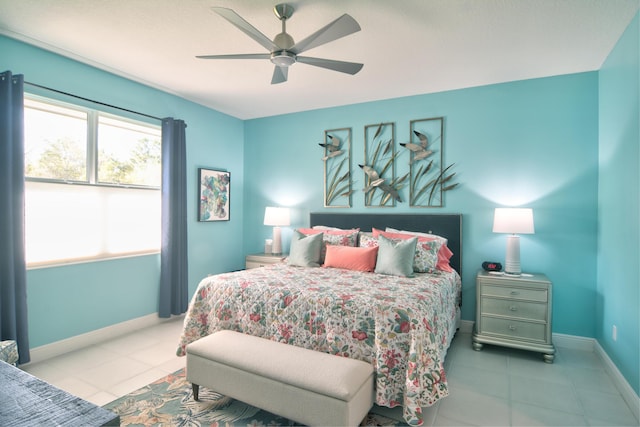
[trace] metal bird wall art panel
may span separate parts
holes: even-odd
[[[324,167],[324,207],[351,207],[352,186],[351,165],[351,150],[352,132],[351,128],[342,128],[340,129],[325,130],[324,135],[324,141],[318,144],[323,148],[323,155],[321,159]]]
[[[359,165],[365,175],[363,191],[365,206],[370,207],[392,207],[403,200],[398,191],[404,186],[409,174],[403,175],[400,179],[396,179],[396,169],[395,165],[398,154],[395,148],[395,123],[381,123],[374,125],[367,125],[364,129],[364,164]]]
[[[450,172],[454,164],[444,167],[443,158],[444,117],[424,119],[410,121],[410,142],[399,144],[409,151],[409,164],[410,188],[409,203],[410,207],[444,207],[443,193],[456,188],[458,184],[452,181],[456,173]]]

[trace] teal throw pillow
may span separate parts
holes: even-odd
[[[321,233],[309,235],[305,235],[296,230],[294,230],[290,248],[290,253],[287,262],[288,265],[305,267],[319,267],[322,244],[323,234]]]
[[[375,273],[409,277],[413,277],[413,265],[417,242],[417,238],[399,240],[386,238],[382,235],[378,235],[378,244],[379,248],[376,262]]]

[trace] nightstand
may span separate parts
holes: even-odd
[[[547,277],[541,274],[514,276],[493,274],[483,271],[477,273],[476,284],[477,297],[476,320],[472,340],[474,349],[480,351],[484,344],[499,345],[544,353],[544,362],[553,363],[555,352],[551,335],[552,291],[552,284]]]
[[[278,255],[261,253],[262,254],[257,254],[247,255],[245,261],[245,268],[248,269],[262,267],[266,265],[278,263],[288,256],[286,254],[282,254]]]

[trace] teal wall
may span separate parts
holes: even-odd
[[[194,291],[200,279],[208,274],[238,269],[243,266],[244,254],[241,244],[228,244],[242,241],[243,229],[243,187],[244,125],[241,120],[220,113],[159,90],[148,87],[0,35],[0,69],[23,75],[26,81],[158,117],[175,117],[186,121],[188,182],[189,284],[190,294]],[[157,312],[159,279],[159,255],[148,256],[29,270],[27,276],[28,314],[31,347],[35,347]],[[212,167],[231,171],[231,220],[227,222],[197,223],[197,199],[196,184],[198,167]]]
[[[29,270],[27,278],[30,345],[34,347],[84,333],[159,311],[158,310],[159,255],[150,255],[107,261],[76,264],[70,266]]]
[[[523,271],[546,273],[554,284],[553,331],[592,338],[596,329],[595,308],[597,249],[598,125],[598,73],[587,73],[531,80],[312,111],[246,121],[245,131],[245,252],[259,251],[272,230],[262,225],[264,207],[271,204],[291,206],[295,214],[292,226],[283,234],[287,248],[292,227],[308,224],[308,213],[312,211],[441,213],[458,212],[463,213],[463,319],[473,320],[475,316],[475,273],[484,260],[503,260],[507,236],[491,233],[494,207],[519,205],[534,208],[536,235],[522,235],[521,252]],[[368,208],[364,206],[362,190],[364,177],[357,164],[362,163],[364,154],[364,126],[384,122],[395,122],[397,141],[406,141],[409,136],[409,120],[443,116],[445,121],[445,164],[454,163],[459,188],[447,193],[444,208],[409,208],[407,203],[400,203],[394,208]],[[355,192],[351,209],[323,208],[323,168],[321,143],[325,129],[351,127],[353,132],[352,165]],[[397,163],[397,175],[408,171],[408,154],[404,151]]]
[[[640,218],[640,143],[640,17],[636,16],[606,60],[599,73],[600,102],[599,153],[599,184],[598,217],[599,221],[598,238],[597,321],[596,338],[627,379],[636,393],[640,393]],[[617,341],[612,340],[612,327],[617,326]]]

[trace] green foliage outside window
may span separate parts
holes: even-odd
[[[92,113],[79,110],[75,108],[28,99],[25,103],[25,173],[27,177],[66,181],[105,184],[161,187],[161,142],[159,128],[133,122],[99,113],[97,123],[91,119]],[[91,165],[94,161],[97,168],[96,173]],[[94,157],[87,153],[97,153]]]

